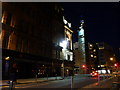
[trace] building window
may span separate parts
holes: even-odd
[[[95,48],[93,51],[94,52],[96,52]]]
[[[58,49],[57,54],[58,57],[56,58],[60,59],[60,51]]]
[[[7,16],[5,11],[2,11],[2,17],[1,21],[2,23],[6,23],[6,16]]]
[[[68,55],[68,60],[70,60],[70,55]]]
[[[93,45],[91,44],[88,46],[93,47]]]
[[[94,58],[97,58],[97,56],[94,56]]]
[[[12,17],[11,24],[10,26],[15,27],[16,21],[14,20],[16,19]]]
[[[23,52],[27,52],[28,50],[28,40],[24,40],[24,44],[23,42],[24,46],[23,44],[24,48],[23,46]]]
[[[2,44],[3,48],[7,48],[8,46],[9,35],[10,34],[6,33],[4,35]]]
[[[16,47],[17,51],[21,51],[22,42],[21,38],[18,38],[17,41],[17,45],[16,43],[17,46]]]
[[[28,32],[29,26],[28,28],[28,23],[23,20],[20,20],[19,22],[19,26],[18,26],[20,31],[24,32]]]
[[[92,57],[93,57],[92,53],[91,56]]]
[[[8,12],[6,20],[6,24],[9,25],[11,24],[12,15],[13,14],[9,13]]]

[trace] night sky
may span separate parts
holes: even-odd
[[[118,48],[120,47],[120,13],[120,7],[119,5],[120,3],[114,2],[95,2],[76,2],[65,2],[67,3],[63,3],[64,11],[64,15],[67,20],[72,23],[72,29],[74,32],[73,36],[73,40],[74,42],[77,41],[77,32],[78,28],[80,25],[80,20],[83,19],[84,19],[85,23],[84,22],[84,27],[86,34],[86,40],[89,42],[95,43],[98,42],[105,42],[112,46],[119,55],[118,50],[119,52]]]

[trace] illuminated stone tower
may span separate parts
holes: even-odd
[[[78,49],[80,52],[79,56],[80,54],[80,60],[79,58],[80,62],[80,67],[81,69],[83,65],[86,65],[86,61],[85,50],[85,36],[83,26],[84,24],[84,20],[81,20],[80,24],[81,22],[81,24],[78,31]]]

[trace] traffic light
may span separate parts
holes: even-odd
[[[116,67],[118,67],[118,64],[116,63],[113,65]]]
[[[82,68],[86,68],[86,65],[82,65]]]

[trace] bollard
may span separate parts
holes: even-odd
[[[47,81],[48,79],[48,73],[47,75]]]
[[[71,89],[74,88],[74,84],[73,79],[74,79],[72,75],[71,78]]]
[[[10,81],[9,88],[9,90],[12,90],[13,88],[13,81]]]
[[[100,83],[100,75],[98,73],[98,86]]]
[[[35,75],[36,81],[37,84],[37,75]]]
[[[56,81],[57,79],[57,73],[56,75]]]

